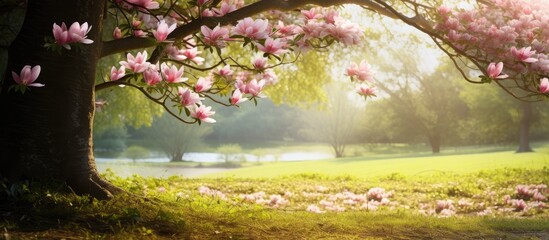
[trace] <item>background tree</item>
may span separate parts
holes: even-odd
[[[424,137],[430,146],[433,153],[439,153],[445,137],[455,135],[457,135],[457,120],[461,118],[465,109],[464,105],[460,100],[458,96],[459,91],[455,85],[456,78],[452,79],[452,76],[442,68],[427,76],[416,76],[407,79],[396,88],[392,89],[385,84],[379,84],[380,88],[391,96],[386,103],[391,110],[395,113],[397,125],[404,127]],[[416,81],[417,89],[413,89],[415,84],[410,81]],[[402,74],[410,74],[411,72],[406,71]]]
[[[533,121],[534,121],[533,116],[533,107],[531,102],[520,102],[520,111],[521,109],[520,115],[519,140],[519,146],[516,152],[518,153],[527,152],[533,152],[530,146],[530,128]]]
[[[126,148],[126,141],[128,137],[128,133],[127,129],[123,126],[113,126],[111,127],[102,129],[102,130],[94,131],[94,153],[99,157],[117,157],[119,153],[123,152]]]
[[[221,154],[220,158],[227,164],[231,162],[234,162],[241,159],[246,159],[241,155],[242,153],[242,149],[240,145],[236,144],[224,144],[220,146],[216,149],[217,153]]]
[[[425,55],[429,48],[424,41],[414,35],[405,40],[399,40],[398,49],[390,48],[386,51],[375,56],[376,59],[383,59],[379,65],[381,74],[376,75],[377,81],[380,90],[390,96],[384,103],[388,110],[393,112],[393,126],[401,129],[405,132],[410,132],[424,137],[433,153],[439,153],[445,138],[457,135],[457,120],[464,116],[465,105],[459,98],[459,91],[457,83],[461,77],[448,60],[436,66],[436,60],[429,66],[415,57]]]
[[[469,144],[491,144],[512,143],[518,135],[519,112],[513,98],[505,94],[504,92],[492,85],[484,85],[476,87],[472,87],[465,84],[461,84],[460,98],[464,101],[467,106],[467,118],[460,121],[460,129],[459,133],[463,139],[467,139]]]
[[[182,161],[184,153],[188,152],[189,149],[196,148],[203,144],[203,139],[212,132],[212,126],[203,126],[182,124],[171,116],[165,114],[160,117],[155,119],[151,127],[144,129],[146,138],[151,144],[153,146],[160,148],[165,155],[173,162]]]
[[[348,84],[334,80],[327,88],[328,100],[324,108],[315,108],[303,111],[302,118],[304,129],[302,130],[311,140],[329,144],[332,148],[336,158],[340,158],[344,156],[346,147],[355,140],[356,136],[355,128],[357,124],[357,117],[360,110],[357,99],[361,99],[356,94],[350,95],[350,90]]]
[[[294,120],[298,118],[299,111],[301,111],[287,105],[276,105],[268,99],[266,99],[256,106],[250,103],[244,104],[238,108],[232,108],[220,109],[216,114],[219,120],[216,124],[212,126],[213,132],[205,138],[208,143],[214,144],[223,144],[228,142],[241,144],[242,146],[249,145],[256,146],[262,142],[272,142],[288,140],[304,140],[297,132],[301,126]]]
[[[503,143],[508,144],[514,143],[519,145],[517,152],[530,149],[529,143],[531,139],[540,139],[540,136],[547,132],[547,128],[544,120],[547,113],[546,102],[532,103],[526,103],[526,107],[532,109],[526,109],[526,113],[531,115],[524,115],[524,102],[518,101],[493,85],[486,85],[474,87],[465,83],[460,83],[461,87],[460,98],[467,104],[467,118],[460,122],[460,134],[462,138],[467,140],[469,144],[499,144]]]
[[[149,150],[143,147],[139,146],[130,146],[124,151],[123,155],[128,158],[129,158],[135,163],[138,161],[136,160],[148,158],[150,155],[150,154]]]

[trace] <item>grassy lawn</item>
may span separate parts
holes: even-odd
[[[127,190],[130,195],[121,195],[110,201],[98,201],[72,194],[69,190],[54,193],[49,190],[52,186],[43,186],[36,183],[9,187],[3,186],[0,204],[0,213],[3,218],[0,223],[4,238],[19,239],[242,239],[549,239],[549,210],[546,205],[548,198],[533,197],[535,193],[548,196],[549,168],[536,169],[504,169],[465,173],[434,173],[429,175],[407,176],[403,174],[392,174],[369,180],[347,176],[334,177],[329,175],[304,173],[284,177],[243,179],[231,178],[213,178],[191,179],[176,177],[164,179],[138,177],[120,178],[108,172],[107,179]],[[515,205],[514,201],[524,201],[525,207]],[[520,192],[519,188],[528,188],[527,195]],[[53,186],[62,190],[64,186]]]
[[[248,178],[274,177],[293,174],[306,173],[317,173],[331,176],[348,175],[355,177],[366,178],[381,176],[393,173],[398,173],[410,176],[428,174],[436,172],[459,173],[466,173],[501,168],[515,168],[538,169],[545,166],[549,168],[549,154],[542,152],[525,153],[517,154],[512,151],[499,152],[447,155],[434,155],[430,154],[414,155],[389,155],[381,157],[359,157],[335,159],[316,161],[265,163],[259,166],[255,166],[237,169],[225,172],[207,175],[205,177],[225,177]]]
[[[267,163],[260,166],[250,166],[195,179],[172,177],[161,179],[136,176],[123,178],[108,171],[104,177],[129,192],[108,201],[99,201],[75,195],[63,185],[46,185],[26,182],[16,185],[0,184],[0,239],[315,239],[549,239],[549,209],[547,205],[549,194],[549,157],[542,148],[535,153],[516,154],[511,151],[463,154],[433,155],[429,154],[372,156],[314,161]],[[164,165],[176,168],[180,164],[170,163]]]

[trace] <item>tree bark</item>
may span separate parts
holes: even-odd
[[[521,102],[521,116],[519,134],[519,147],[515,153],[533,152],[529,144],[529,131],[532,120],[532,103],[530,102]]]
[[[101,42],[102,16],[106,0],[91,1],[85,0],[29,0],[25,19],[21,30],[9,49],[8,66],[0,91],[0,110],[2,114],[0,121],[0,177],[11,179],[59,180],[64,182],[76,192],[80,194],[88,194],[104,200],[120,190],[100,178],[96,170],[92,149],[92,126],[94,111],[94,93],[95,71],[101,52]],[[64,49],[59,53],[44,48],[44,37],[49,36],[53,38],[52,27],[53,22],[60,24],[64,22],[69,26],[74,22],[85,23],[93,26],[88,36],[95,43],[68,50]],[[45,87],[37,88],[33,87],[23,94],[7,90],[15,83],[11,75],[11,71],[19,73],[24,65],[40,65],[42,70],[36,82],[43,83]]]

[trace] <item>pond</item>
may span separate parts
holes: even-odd
[[[136,174],[145,177],[154,177],[165,178],[176,175],[191,178],[230,170],[230,168],[210,168],[206,167],[200,168],[184,166],[142,165],[138,163],[166,163],[170,160],[165,157],[156,157],[137,160],[138,164],[133,164],[133,160],[126,158],[96,158],[96,164],[99,172],[104,173],[107,169],[111,169],[116,175],[123,177],[128,177]],[[310,161],[334,158],[332,154],[320,152],[290,152],[281,154],[266,154],[259,159],[260,162],[287,161]],[[209,163],[224,162],[223,154],[214,153],[203,153],[194,152],[190,153],[186,153],[183,158],[184,160],[200,163]],[[238,155],[229,156],[233,159],[242,159],[243,156],[249,162],[257,162],[257,157],[250,154],[238,154]]]
[[[259,161],[262,162],[285,161],[305,161],[327,159],[334,158],[333,154],[322,152],[287,152],[289,153],[275,154],[266,154],[260,157]],[[222,154],[216,153],[192,152],[184,154],[183,159],[186,161],[207,163],[224,162],[224,158]],[[230,158],[239,160],[243,158],[248,162],[257,162],[258,160],[256,156],[251,154],[238,154],[234,155],[230,155]],[[96,162],[106,162],[129,163],[133,161],[127,158],[96,158]],[[156,162],[160,163],[169,161],[168,157],[155,157],[153,158],[140,159],[136,162]]]

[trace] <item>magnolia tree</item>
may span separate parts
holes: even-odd
[[[319,8],[348,3],[356,4],[382,15],[398,19],[432,36],[436,43],[454,60],[467,59],[467,63],[458,67],[474,65],[482,74],[481,82],[494,81],[515,95],[515,87],[527,93],[526,97],[542,96],[549,90],[548,81],[543,78],[549,61],[543,52],[548,21],[546,11],[539,1],[502,1],[482,2],[476,10],[454,10],[436,5],[434,1],[408,0],[393,1],[371,0],[261,0],[250,3],[234,0],[163,1],[159,0],[100,0],[96,1],[76,0],[28,0],[25,20],[19,34],[10,47],[7,71],[0,89],[0,111],[4,112],[0,122],[0,177],[14,180],[23,178],[50,179],[64,181],[77,193],[88,194],[98,198],[107,198],[121,190],[100,178],[95,168],[91,140],[92,124],[95,107],[104,106],[104,101],[94,101],[94,91],[120,86],[136,88],[179,120],[188,124],[215,123],[215,107],[234,106],[263,97],[262,90],[278,82],[273,68],[294,61],[304,52],[316,49],[325,49],[331,45],[354,45],[361,41],[362,32],[357,25],[341,17],[336,8]],[[372,72],[366,62],[351,64],[346,73],[357,86],[358,93],[366,97],[374,95]],[[124,59],[110,68],[102,83],[95,84],[96,68],[100,58],[122,53]],[[106,20],[117,23],[113,32],[105,34],[103,24]],[[463,70],[465,78],[470,75]],[[512,87],[507,81],[516,83]]]
[[[444,49],[453,48],[446,52],[457,64],[460,59],[466,58],[477,68],[482,70],[483,74],[479,80],[472,80],[466,72],[462,70],[464,76],[469,82],[484,83],[495,82],[511,95],[522,100],[532,101],[544,99],[549,91],[549,81],[547,77],[549,73],[549,6],[548,0],[495,0],[491,1],[482,1],[477,8],[470,10],[457,10],[444,6],[437,7],[434,17],[434,30],[441,34],[435,41]]]

